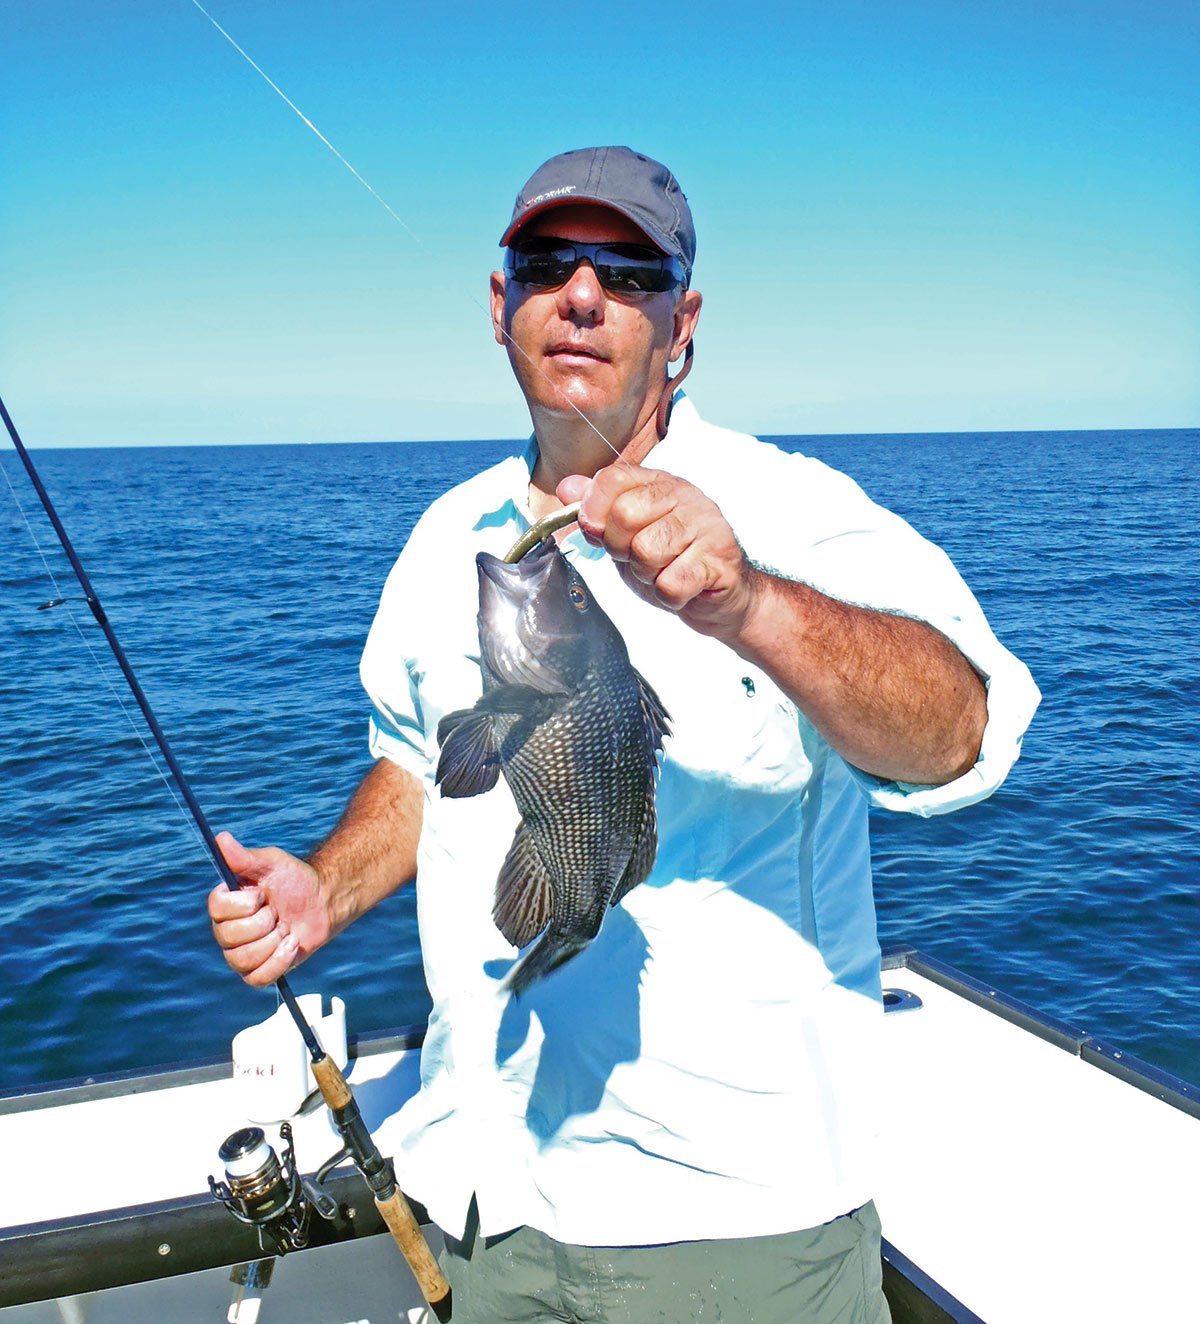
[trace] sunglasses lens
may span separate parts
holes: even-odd
[[[578,262],[573,248],[567,246],[549,247],[531,246],[510,250],[509,264],[512,276],[520,283],[542,286],[557,286],[566,283]]]
[[[509,249],[505,269],[519,283],[544,287],[558,287],[567,282],[584,258],[592,262],[601,285],[611,293],[636,295],[666,291],[683,282],[683,273],[677,262],[653,250],[634,245],[597,245],[541,239],[526,241]]]
[[[642,248],[621,246],[609,246],[597,249],[593,258],[599,280],[604,287],[612,292],[634,294],[666,291],[675,283],[673,275],[667,267],[666,261],[660,254]]]

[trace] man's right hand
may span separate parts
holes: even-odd
[[[222,949],[227,963],[250,985],[261,988],[273,983],[331,938],[334,930],[316,870],[309,864],[277,848],[246,849],[228,832],[219,833],[217,842],[228,865],[245,885],[234,893],[222,882],[208,896],[208,911],[215,940]]]
[[[367,771],[332,835],[314,852],[312,865],[276,848],[247,849],[224,831],[216,839],[227,863],[245,886],[233,893],[223,882],[209,894],[208,909],[214,935],[229,965],[249,984],[260,988],[273,983],[415,874],[424,803],[424,788],[420,779],[382,757]]]

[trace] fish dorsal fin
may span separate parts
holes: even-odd
[[[549,875],[525,824],[521,821],[516,830],[512,843],[497,880],[493,917],[498,929],[508,941],[518,948],[525,946],[544,930],[550,919],[552,895]]]
[[[656,763],[656,755],[662,748],[664,738],[670,733],[670,717],[652,686],[635,668],[633,674],[638,686],[642,719],[647,739],[649,761],[652,766]]]
[[[653,867],[657,852],[656,798],[651,784],[634,847],[625,870],[613,893],[609,905],[615,907],[631,890],[648,877]]]
[[[435,780],[445,798],[465,798],[486,792],[496,785],[499,773],[499,748],[491,713],[474,708],[459,710],[446,715],[439,724],[437,734],[441,749]]]
[[[647,878],[653,867],[657,852],[656,790],[652,775],[637,837],[626,868],[610,899],[610,906],[614,906],[636,886]],[[656,757],[670,728],[670,718],[655,691],[635,669],[634,675],[638,683],[642,718],[647,741],[647,756],[651,770],[656,770]]]

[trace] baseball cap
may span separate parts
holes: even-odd
[[[695,256],[696,240],[694,225],[687,199],[671,172],[660,163],[623,145],[572,150],[552,157],[537,169],[517,195],[511,220],[499,243],[506,247],[524,224],[546,209],[569,203],[592,202],[612,208],[636,224],[665,252],[681,260],[690,278]]]

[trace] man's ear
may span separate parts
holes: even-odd
[[[505,275],[499,271],[492,271],[490,278],[490,290],[489,295],[492,324],[496,343],[503,345],[507,339],[504,331]]]
[[[702,296],[699,291],[689,289],[684,291],[678,299],[674,313],[673,341],[669,361],[673,363],[678,360],[692,339],[698,320],[702,303]]]

